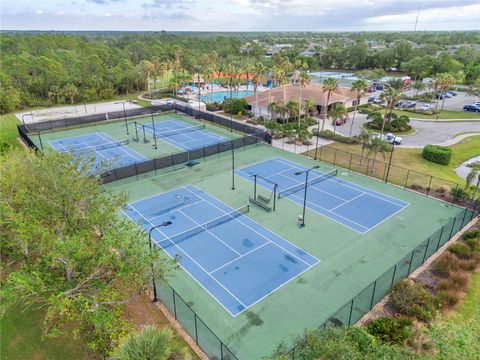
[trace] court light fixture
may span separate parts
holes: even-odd
[[[302,222],[300,225],[300,227],[304,227],[305,225],[305,220],[306,204],[307,194],[308,182],[308,178],[310,171],[316,169],[320,167],[319,165],[316,165],[306,170],[300,171],[295,172],[294,174],[298,176],[299,175],[306,173],[305,182],[304,192],[303,207]]]

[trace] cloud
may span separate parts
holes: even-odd
[[[115,3],[122,2],[125,0],[87,0],[87,2],[96,4],[101,5],[105,5]]]
[[[149,2],[144,3],[143,2],[142,7],[147,8],[169,8],[173,7],[177,8],[181,7],[182,8],[190,8],[186,6],[188,5],[192,5],[194,4],[194,0],[178,0],[174,1],[170,0],[152,0]]]

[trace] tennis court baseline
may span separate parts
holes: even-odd
[[[310,172],[306,207],[359,233],[364,234],[396,214],[410,204],[403,201],[381,193],[344,180],[331,174],[314,170]],[[253,175],[257,174],[278,184],[279,195],[287,198],[303,206],[305,177],[305,172],[308,168],[279,157],[275,157],[237,170],[236,173],[249,181],[253,181]],[[267,189],[271,189],[272,185],[258,178],[258,183]]]
[[[205,129],[205,125],[196,126],[177,120],[167,120],[159,122],[154,122],[155,131],[153,128],[152,124],[136,125],[140,127],[145,126],[145,131],[153,136],[154,132],[157,138],[181,149],[188,150],[192,150],[211,145],[227,141],[228,139],[219,135],[214,134]]]
[[[102,132],[96,132],[78,136],[58,139],[47,142],[51,147],[60,152],[73,152],[75,157],[93,154],[95,157],[95,163],[107,161],[116,167],[124,166],[147,160],[145,157],[128,147],[126,140],[117,140]]]
[[[123,211],[132,220],[138,224],[147,232],[154,226],[171,222],[171,225],[159,227],[152,231],[152,238],[171,258],[180,257],[179,264],[205,290],[234,317],[306,271],[319,262],[318,259],[262,226],[245,215],[249,210],[248,206],[235,210],[192,185],[188,185],[174,190],[128,204]]]

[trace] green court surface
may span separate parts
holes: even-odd
[[[48,143],[52,141],[96,133],[103,133],[116,140],[124,140],[128,139],[128,147],[145,157],[151,159],[186,150],[178,145],[182,142],[176,141],[174,137],[157,137],[157,149],[154,148],[153,131],[151,130],[152,118],[150,115],[127,118],[129,131],[129,135],[127,135],[124,118],[113,121],[93,123],[67,128],[61,128],[50,131],[44,131],[39,135],[33,133],[29,135],[31,139],[39,149],[41,146],[40,141],[42,142],[44,149],[50,147]],[[210,143],[216,143],[233,139],[241,136],[225,129],[210,125],[208,122],[198,120],[187,116],[176,114],[172,112],[166,112],[161,114],[155,114],[153,119],[157,127],[155,132],[160,132],[162,124],[173,123],[180,124],[185,127],[205,126],[205,129],[201,130],[205,136],[212,135]],[[148,143],[145,143],[141,125],[146,125],[145,137]],[[198,131],[186,132],[187,136],[193,134],[198,134]],[[136,140],[138,134],[138,142]]]
[[[341,169],[337,176],[342,179],[403,201],[410,204],[380,224],[363,234],[316,212],[307,209],[304,228],[298,227],[297,220],[302,211],[302,206],[286,198],[277,199],[276,212],[267,212],[255,206],[245,215],[319,259],[319,263],[235,317],[229,313],[186,272],[179,270],[168,280],[170,284],[203,321],[239,359],[258,359],[270,355],[281,340],[302,332],[304,328],[312,328],[320,326],[332,315],[344,307],[346,319],[340,319],[348,323],[350,307],[343,306],[380,277],[377,286],[388,289],[392,274],[381,275],[410,254],[413,250],[454,217],[463,215],[464,209],[397,187]],[[107,185],[114,192],[126,191],[129,196],[129,202],[150,197],[186,185],[191,184],[233,208],[238,208],[248,203],[248,198],[254,193],[251,181],[235,175],[235,190],[232,190],[231,153],[226,152],[200,161],[198,165],[160,174],[145,174],[138,179],[134,177]],[[331,166],[266,145],[253,145],[235,152],[236,170],[277,156],[304,166],[320,165],[319,171],[332,170]],[[177,298],[177,317],[194,337],[194,319],[185,305],[179,306]],[[205,328],[199,321],[198,336],[205,347],[214,348],[216,343],[213,337],[208,338]],[[351,318],[357,320],[362,313],[362,309],[368,309],[371,300],[369,295],[368,300],[356,302]],[[159,295],[171,309],[172,296]],[[219,354],[220,349],[211,351]],[[381,294],[373,300],[380,300]],[[343,310],[337,317],[342,318]],[[264,189],[263,194],[269,196]]]

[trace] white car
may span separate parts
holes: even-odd
[[[390,133],[387,133],[383,135],[376,135],[373,137],[379,138],[391,144],[399,145],[402,143],[403,139],[402,137],[396,136],[394,134]]]
[[[421,105],[418,109],[421,111],[426,112],[424,111],[429,111],[433,109],[433,105],[429,104],[425,104]]]

